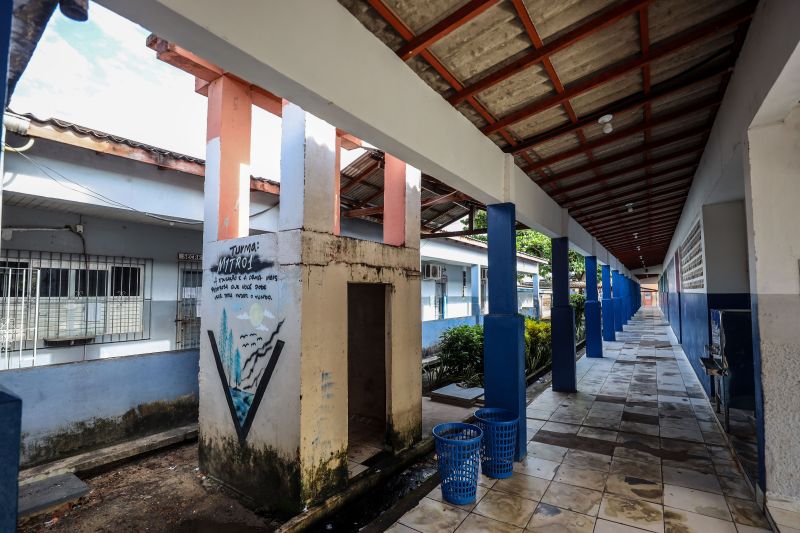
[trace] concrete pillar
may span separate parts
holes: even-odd
[[[533,274],[532,278],[534,301],[534,317],[537,321],[541,319],[541,305],[539,291],[540,284],[539,283],[539,274]]]
[[[470,281],[471,285],[470,304],[471,314],[475,319],[476,324],[480,323],[481,311],[480,303],[481,299],[481,293],[480,295],[481,285],[480,277],[481,269],[481,265],[471,265],[470,270]]]
[[[516,284],[516,221],[514,204],[504,203],[487,206],[489,254],[488,284],[489,288],[489,314],[484,317],[484,380],[486,405],[510,410],[519,417],[518,436],[515,456],[518,461],[525,457],[527,438],[525,408],[525,395],[524,318],[518,311]]]
[[[420,438],[421,430],[421,334],[419,260],[420,172],[387,155],[392,195],[386,206],[392,220],[388,233],[392,245],[337,236],[336,169],[337,136],[335,127],[292,104],[284,104],[282,116],[280,214],[277,232],[224,240],[223,233],[204,245],[203,311],[200,356],[200,468],[266,507],[296,512],[346,486],[349,407],[358,404],[379,423],[378,436],[389,450],[401,450]],[[382,332],[373,328],[374,349],[384,360],[373,358],[385,394],[376,393],[381,403],[356,393],[365,387],[351,386],[349,319],[351,284],[371,284],[352,293],[376,309],[383,308]],[[221,159],[227,161],[226,143],[222,142]],[[355,372],[356,380],[371,377]],[[356,351],[363,358],[364,343]]]
[[[602,318],[603,340],[608,341],[615,341],[614,314],[614,310],[612,296],[610,265],[602,265],[601,269],[602,279],[602,291],[603,295],[602,306]]]
[[[614,330],[619,332],[623,331],[622,324],[623,326],[623,318],[622,302],[623,286],[622,277],[618,270],[613,270],[612,273],[613,295],[612,299],[614,312]]]
[[[3,2],[0,6],[0,100],[5,110],[7,103],[7,83],[8,65],[11,34],[12,14],[14,2]],[[4,150],[0,150],[0,177],[4,176]],[[2,208],[3,180],[0,178],[0,221],[2,221]],[[5,137],[5,129],[0,123],[0,146],[4,145]],[[0,238],[0,249],[2,249],[2,241]],[[0,491],[4,490],[1,484],[0,486]]]
[[[16,531],[18,494],[18,476],[20,455],[21,419],[22,401],[18,398],[0,389],[0,531]]]
[[[567,237],[552,238],[552,303],[551,316],[552,332],[551,336],[552,348],[552,390],[560,392],[576,392],[576,360],[574,311],[569,301],[569,263],[568,258],[569,242]]]
[[[586,332],[586,353],[587,357],[603,357],[601,331],[601,315],[600,302],[598,301],[597,278],[597,258],[594,256],[585,256],[586,285],[585,320]]]
[[[249,232],[249,184],[250,178],[251,112],[252,103],[248,87],[226,76],[222,76],[208,84],[207,138],[204,193],[205,200],[204,243],[247,236]]]

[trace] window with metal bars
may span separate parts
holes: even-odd
[[[97,343],[125,342],[150,338],[151,277],[153,265],[152,259],[3,249],[0,259],[0,294],[3,300],[0,311],[0,352],[32,350],[36,347]]]
[[[698,290],[704,288],[704,257],[703,246],[702,229],[699,219],[681,245],[680,264],[681,284],[682,290]]]

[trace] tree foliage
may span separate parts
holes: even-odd
[[[516,233],[516,247],[517,251],[542,258],[552,262],[552,243],[550,238],[543,234],[534,230],[518,230]],[[585,272],[585,262],[583,256],[572,250],[569,250],[568,255],[570,273],[572,279],[580,279]],[[487,216],[485,211],[475,211],[474,228],[487,228]],[[549,277],[551,273],[551,265],[540,265],[540,272],[543,277]],[[486,243],[487,239],[486,235],[477,235],[473,237]],[[467,221],[463,222],[465,229],[467,226]]]

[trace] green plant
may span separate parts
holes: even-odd
[[[537,370],[550,363],[552,359],[551,332],[551,322],[539,321],[529,318],[525,318],[525,342],[526,348],[525,352],[526,374],[530,373]]]
[[[575,317],[575,323],[576,341],[584,339],[585,334],[585,326],[584,322],[585,312],[585,305],[586,299],[584,295],[576,293],[570,295],[570,304],[573,308]]]
[[[479,325],[461,325],[446,329],[440,336],[439,343],[440,351],[439,355],[442,367],[441,371],[443,376],[447,376],[456,381],[463,382],[471,386],[482,386],[483,380],[483,364],[484,360],[483,347],[483,327]]]

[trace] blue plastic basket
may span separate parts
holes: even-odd
[[[475,411],[476,424],[484,432],[481,447],[481,468],[483,473],[492,478],[502,479],[510,477],[512,473],[518,426],[518,417],[508,410],[497,408],[483,408]]]
[[[433,427],[433,434],[435,438],[439,472],[441,479],[442,496],[445,501],[457,505],[475,503],[478,478],[480,457],[480,450],[483,432],[480,428],[474,425],[462,423],[444,423]]]

